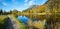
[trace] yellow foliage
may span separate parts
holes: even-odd
[[[33,21],[33,26],[37,27],[35,28],[43,29],[44,27],[44,22],[42,21],[43,22],[39,21],[35,21],[34,23]]]
[[[30,19],[28,22],[29,27],[30,26],[32,26],[32,21]]]

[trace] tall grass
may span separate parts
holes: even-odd
[[[9,17],[2,15],[0,15],[0,29],[5,29],[5,28],[7,24],[7,18]]]

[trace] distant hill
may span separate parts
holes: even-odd
[[[41,5],[33,5],[31,6],[27,9],[23,11],[23,12],[27,13],[25,12],[30,13],[42,13],[48,11],[50,12],[54,9],[59,9],[56,11],[60,11],[59,8],[60,10],[60,5],[59,7],[60,3],[60,0],[48,0],[45,4]]]
[[[43,12],[45,10],[45,5],[40,5],[42,6],[37,5],[33,5],[31,6],[27,9],[22,12],[26,12],[33,13],[38,13]],[[42,11],[42,10],[43,10],[43,11]]]

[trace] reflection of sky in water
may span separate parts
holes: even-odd
[[[27,24],[29,19],[28,17],[24,16],[18,16],[18,19],[22,21],[23,23]]]

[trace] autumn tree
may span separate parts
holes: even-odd
[[[60,7],[59,4],[60,6],[60,0],[48,0],[47,6],[47,10],[49,10],[52,15],[51,15],[49,20],[47,20],[51,26],[53,23],[53,27],[52,28],[54,29],[55,24],[57,20],[56,18],[57,16],[56,15]],[[52,24],[51,25],[51,23],[52,23]]]

